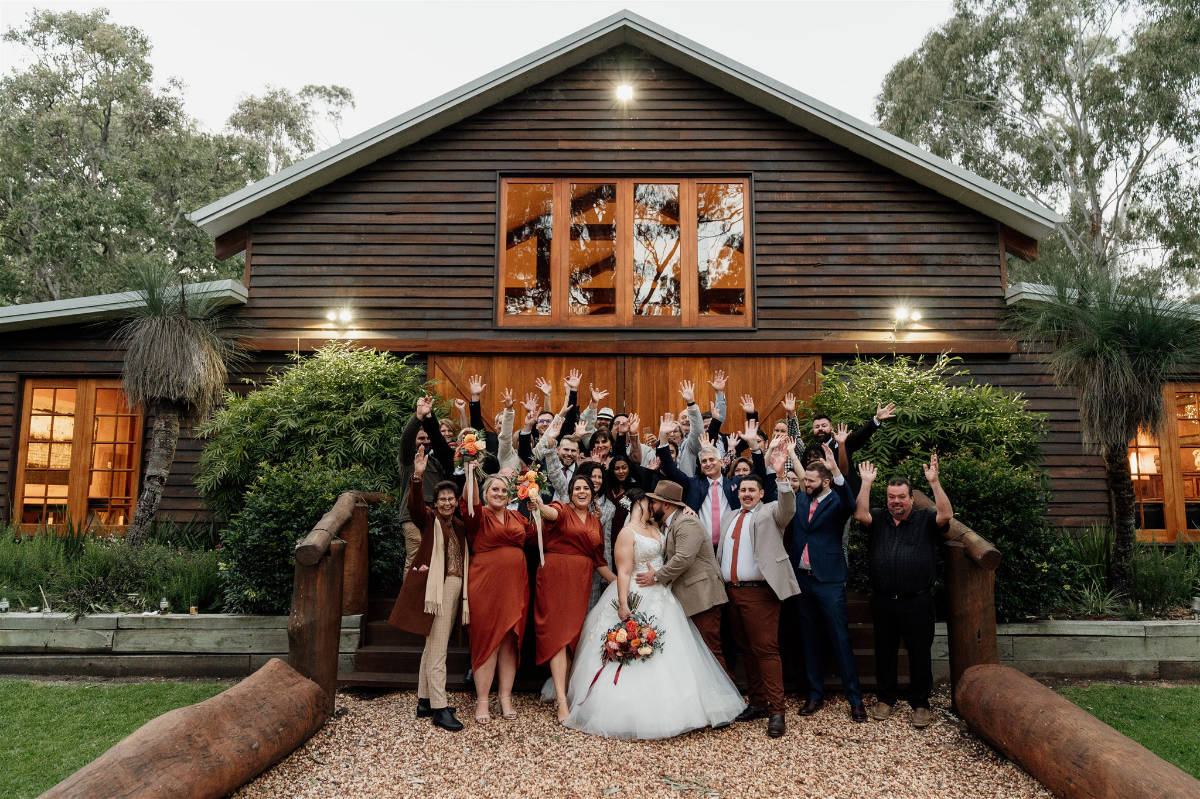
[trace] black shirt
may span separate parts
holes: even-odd
[[[869,573],[872,592],[877,595],[914,594],[931,588],[937,577],[937,551],[948,525],[938,526],[935,509],[913,509],[906,519],[897,524],[887,509],[875,508],[871,510],[872,521],[868,529],[869,549]]]

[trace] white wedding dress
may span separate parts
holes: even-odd
[[[657,584],[644,589],[631,580],[630,592],[642,597],[635,611],[651,618],[662,634],[662,649],[646,660],[626,663],[614,685],[617,663],[605,664],[599,678],[592,682],[602,664],[601,653],[607,631],[620,620],[612,602],[617,598],[617,581],[610,584],[584,622],[568,687],[570,714],[563,724],[583,732],[617,738],[656,739],[669,738],[694,729],[731,722],[746,706],[742,696],[706,646],[701,636],[669,588]],[[663,564],[661,540],[635,534],[634,574],[645,571],[647,564],[658,570]]]

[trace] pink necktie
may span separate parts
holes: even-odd
[[[721,518],[719,494],[720,490],[719,482],[714,481],[711,483],[710,498],[710,510],[712,534],[712,542],[714,546],[718,543],[720,536],[720,526]]]
[[[810,565],[808,553],[808,544],[806,543],[801,556],[801,565],[805,568],[811,568]],[[815,498],[811,501],[808,516],[808,521],[811,522],[819,501]]]

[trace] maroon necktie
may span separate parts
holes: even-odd
[[[743,509],[739,513],[732,533],[733,547],[732,553],[731,574],[730,580],[734,583],[738,583],[737,572],[737,566],[742,526],[743,521],[747,511]]]

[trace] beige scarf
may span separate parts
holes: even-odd
[[[439,519],[435,514],[434,521],[434,539],[425,593],[424,613],[438,615],[442,610],[445,575],[445,536]],[[467,594],[467,583],[469,564],[469,550],[463,545],[462,610],[462,625],[469,625],[469,608]]]

